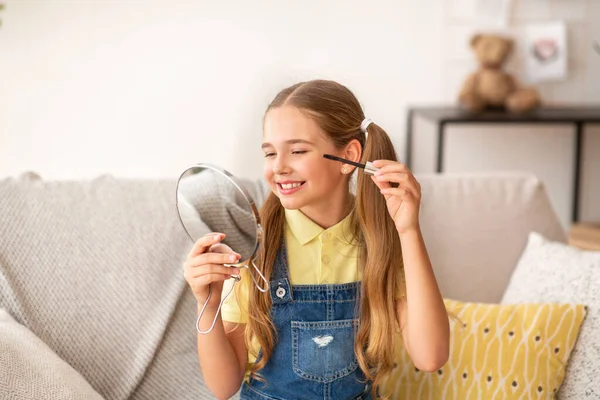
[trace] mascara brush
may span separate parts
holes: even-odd
[[[368,161],[364,164],[359,163],[349,160],[328,154],[324,154],[323,157],[331,160],[338,161],[343,163],[352,165],[363,169],[364,173],[370,175],[374,175],[375,173],[379,168],[375,167],[372,163]]]

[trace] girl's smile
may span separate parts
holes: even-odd
[[[303,186],[304,182],[286,181],[280,181],[282,182],[277,182],[278,189],[281,194],[286,196],[291,195],[299,191]]]

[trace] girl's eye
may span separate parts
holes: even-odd
[[[303,154],[308,152],[305,150],[295,150],[297,151],[293,151],[292,154]]]
[[[268,158],[274,156],[274,153],[265,153],[265,158]]]

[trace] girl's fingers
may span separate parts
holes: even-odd
[[[384,181],[379,181],[376,176],[371,176],[372,181],[373,181],[380,190],[386,188],[391,187],[389,183]]]
[[[222,265],[216,264],[209,264],[207,265],[203,265],[202,268],[191,268],[187,273],[190,278],[196,278],[203,275],[220,274],[229,276],[232,275],[240,275],[240,268],[234,267],[227,267]]]
[[[412,197],[412,193],[409,191],[403,188],[389,188],[381,190],[382,194],[390,196],[395,196],[403,199],[408,199]]]
[[[420,198],[420,187],[413,182],[412,181],[408,181],[408,182],[401,183],[399,187],[404,189],[411,194],[416,198]]]
[[[201,254],[205,252],[213,245],[219,242],[225,238],[225,234],[216,232],[212,232],[205,235],[196,241],[190,253],[192,255],[197,255]]]
[[[217,282],[223,282],[231,278],[229,275],[217,274],[211,274],[205,275],[197,278],[193,278],[189,284],[192,288],[194,292],[199,291],[200,289],[207,288],[211,284]]]
[[[227,245],[222,243],[218,243],[211,246],[210,249],[211,252],[226,254],[239,254],[235,252]]]
[[[379,174],[375,175],[378,182],[393,182],[405,184],[410,182],[410,178],[408,174],[399,172],[391,172],[387,173]]]
[[[385,168],[389,166],[400,165],[405,165],[398,161],[394,161],[390,160],[380,159],[381,160],[376,160],[372,161],[372,164],[376,167],[380,169]]]
[[[400,182],[394,180],[390,180],[399,184],[398,188],[404,189],[419,198],[420,188],[412,181],[408,179]],[[380,180],[374,177],[374,181],[380,190],[388,189],[389,188],[393,188],[388,181]],[[394,174],[390,174],[383,176],[386,177],[390,176]],[[390,194],[393,192],[387,193],[387,192],[383,194]]]
[[[386,173],[395,171],[402,172],[410,172],[407,166],[401,162],[388,160],[376,160],[372,162],[374,166],[378,168],[380,172]]]
[[[190,283],[194,282],[198,284],[205,282],[216,277],[222,277],[222,281],[228,279],[232,276],[240,276],[240,269],[232,267],[225,267],[221,265],[210,265],[205,268],[201,268],[189,269],[184,272],[184,277],[186,281]],[[211,277],[213,278],[206,278]]]
[[[204,265],[209,264],[230,264],[238,262],[241,256],[237,254],[230,254],[214,253],[210,253],[204,253],[197,256],[191,258],[186,261],[185,265],[188,267],[195,267]]]
[[[396,162],[389,161],[385,160],[379,160],[387,163],[377,171],[375,172],[374,179],[375,182],[393,182],[397,183],[406,184],[411,183],[413,186],[420,187],[417,180],[407,167],[403,164]]]

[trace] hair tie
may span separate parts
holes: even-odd
[[[371,119],[367,118],[365,118],[362,122],[360,126],[360,130],[364,133],[367,134],[367,129],[369,125],[373,122]]]
[[[367,118],[365,118],[362,122],[360,126],[360,130],[365,134],[365,142],[367,141],[368,137],[368,133],[367,129],[369,125],[373,122],[371,119]]]

